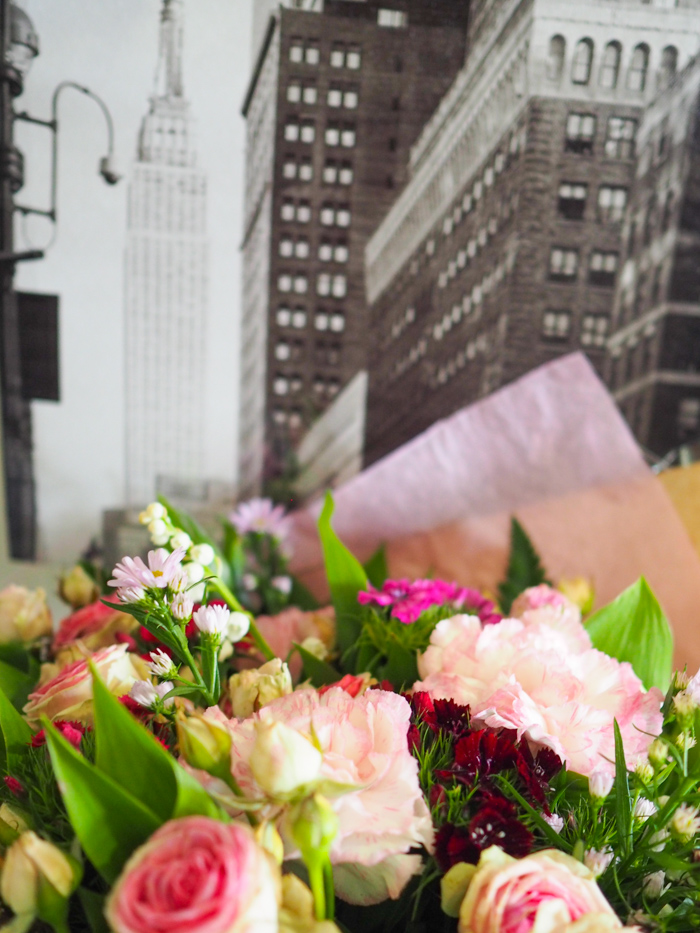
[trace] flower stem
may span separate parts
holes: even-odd
[[[275,655],[258,629],[251,614],[245,610],[235,596],[219,577],[211,581],[212,586],[217,590],[227,603],[231,611],[242,612],[250,617],[250,626],[249,633],[257,648],[267,661],[274,659]]]
[[[323,866],[320,860],[315,859],[307,861],[307,867],[309,874],[309,881],[314,900],[316,919],[320,921],[327,919],[326,906],[326,889]]]

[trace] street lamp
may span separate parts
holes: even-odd
[[[113,166],[113,123],[108,109],[102,100],[87,88],[72,82],[61,82],[52,96],[51,120],[41,120],[24,112],[15,114],[12,101],[22,93],[24,80],[33,60],[39,53],[38,37],[30,19],[22,9],[10,0],[0,0],[0,383],[5,497],[9,556],[16,559],[33,560],[36,552],[36,510],[32,455],[31,409],[29,400],[23,396],[18,305],[13,283],[16,262],[44,258],[41,250],[14,251],[13,230],[15,211],[46,216],[55,224],[57,219],[58,100],[64,89],[72,88],[93,99],[99,106],[107,122],[108,140],[107,154],[99,161],[99,172],[108,184],[114,184],[120,179]],[[13,196],[24,184],[24,161],[22,153],[15,147],[13,133],[15,119],[44,126],[52,132],[52,164],[51,203],[49,210],[15,205]]]

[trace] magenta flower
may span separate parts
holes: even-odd
[[[391,616],[406,624],[414,623],[424,611],[433,606],[446,605],[478,616],[483,624],[493,624],[501,621],[501,616],[497,613],[495,605],[476,590],[439,580],[420,579],[412,582],[407,579],[385,581],[381,590],[371,589],[358,593],[358,601],[363,605],[375,605],[383,607],[391,607]]]

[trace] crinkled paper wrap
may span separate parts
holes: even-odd
[[[335,491],[334,527],[342,539],[363,561],[385,542],[392,576],[430,574],[493,591],[505,572],[509,542],[510,515],[516,515],[531,536],[552,579],[585,575],[596,585],[596,605],[603,605],[642,575],[646,576],[672,621],[676,642],[676,662],[697,670],[700,660],[700,561],[664,488],[648,468],[635,441],[607,391],[583,354],[574,354],[545,365],[481,401],[439,422]],[[293,516],[294,570],[320,597],[326,595],[322,559],[315,525],[321,504],[315,503]]]

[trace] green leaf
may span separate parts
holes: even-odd
[[[646,580],[642,577],[613,601],[592,615],[586,625],[594,647],[620,661],[628,661],[647,689],[655,685],[665,691],[669,685],[672,673],[673,637],[668,621]]]
[[[546,575],[539,556],[529,537],[522,526],[514,516],[511,520],[511,545],[506,578],[498,587],[500,607],[504,614],[508,614],[516,598],[527,588],[546,582]]]
[[[380,589],[388,577],[388,568],[385,544],[382,544],[363,566],[369,581],[375,588]]]
[[[133,851],[147,840],[163,822],[157,815],[125,790],[117,783],[90,763],[62,737],[46,719],[43,724],[46,731],[47,742],[54,770],[66,807],[71,824],[84,851],[97,870],[109,884],[113,884]],[[122,749],[123,754],[128,755],[128,750]]]
[[[416,652],[412,652],[399,644],[394,644],[389,648],[387,662],[380,671],[380,679],[387,679],[397,690],[410,689],[419,678]]]
[[[319,602],[307,588],[296,578],[292,577],[292,588],[288,598],[289,605],[297,607],[305,611],[312,611],[318,609],[320,605]]]
[[[334,503],[331,493],[327,491],[323,508],[318,523],[319,533],[323,550],[326,573],[336,613],[336,625],[337,641],[342,653],[355,644],[361,630],[360,609],[357,599],[358,592],[367,589],[367,577],[360,563],[337,537],[331,525]]]
[[[0,660],[0,688],[7,696],[17,710],[21,710],[26,703],[29,694],[34,689],[36,682],[35,677]]]
[[[310,679],[313,687],[319,687],[335,683],[341,679],[341,674],[328,663],[316,657],[300,645],[295,643],[294,647],[298,652],[303,661],[304,677]]]
[[[629,788],[628,772],[625,757],[623,741],[617,720],[614,720],[615,754],[615,812],[619,837],[624,855],[628,855],[632,848],[632,803]]]
[[[93,690],[96,744],[96,766],[155,814],[163,822],[175,817],[195,814],[216,817],[222,813],[208,793],[196,779],[182,768],[146,728],[135,719],[118,699],[110,693],[93,669]]]
[[[26,673],[31,673],[31,655],[22,642],[17,641],[0,644],[0,660]]]
[[[0,771],[11,775],[16,765],[27,753],[27,745],[30,741],[33,733],[21,714],[17,711],[4,691],[0,690],[0,731],[1,735],[0,750]]]
[[[80,886],[77,892],[78,897],[89,925],[91,933],[109,933],[109,927],[104,912],[105,900],[105,896]]]

